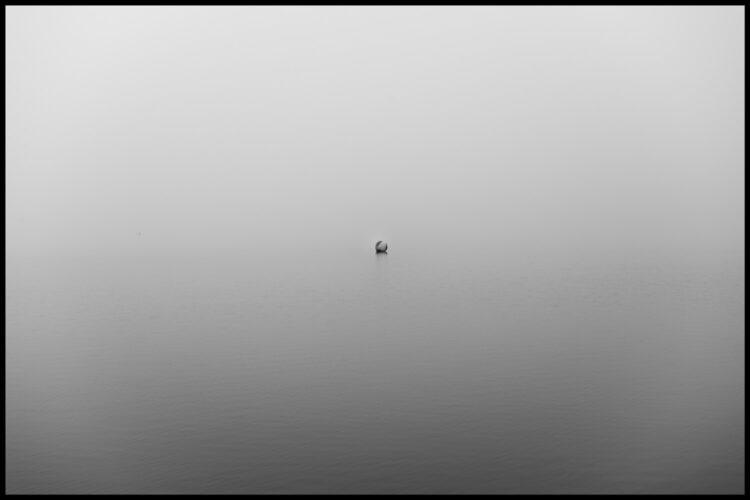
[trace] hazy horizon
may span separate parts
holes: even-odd
[[[93,493],[361,493],[744,493],[744,261],[745,7],[10,7],[6,11],[6,493]],[[388,254],[374,254],[379,239],[388,242]]]
[[[740,7],[530,7],[412,8],[340,7],[15,7],[6,8],[6,251],[12,254],[116,253],[195,250],[222,251],[321,245],[357,251],[385,238],[397,249],[440,240],[442,248],[488,248],[568,255],[619,252],[623,255],[694,255],[697,260],[740,260],[744,247],[744,10]]]

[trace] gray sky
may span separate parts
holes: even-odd
[[[393,248],[427,248],[438,240],[466,248],[555,249],[563,253],[623,251],[664,256],[687,253],[714,258],[740,258],[744,243],[744,9],[740,7],[467,7],[280,7],[6,7],[7,250],[12,253],[135,252],[146,239],[155,251],[293,248],[313,240],[323,247],[360,249],[386,238]]]

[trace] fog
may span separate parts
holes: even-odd
[[[6,248],[9,256],[208,252],[216,254],[310,248],[368,252],[376,240],[386,239],[394,250],[433,248],[566,257],[689,258],[696,262],[740,262],[744,248],[744,9],[740,7],[528,7],[181,7],[14,7],[6,8]]]
[[[21,494],[452,493],[555,494],[744,493],[744,56],[744,7],[18,7],[6,8],[6,431],[7,492]],[[374,254],[378,240],[388,242],[388,253]]]

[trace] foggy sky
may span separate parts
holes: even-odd
[[[6,248],[10,254],[163,251],[243,251],[312,245],[358,251],[383,238],[394,249],[427,248],[439,241],[448,248],[602,253],[618,251],[661,256],[688,254],[718,259],[738,259],[744,248],[744,9],[740,7],[394,7],[6,7]]]

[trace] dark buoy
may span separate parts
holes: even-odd
[[[378,253],[387,253],[388,245],[386,242],[382,241],[378,241],[375,246],[376,251],[376,255]]]

